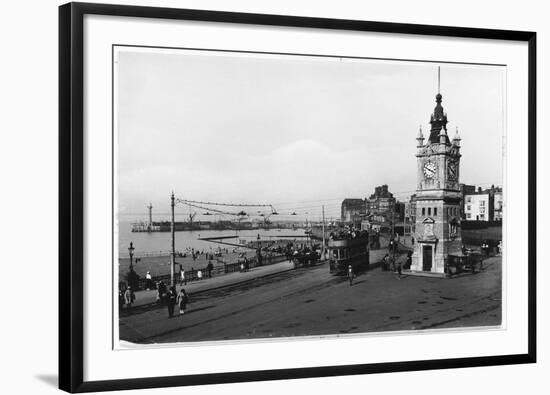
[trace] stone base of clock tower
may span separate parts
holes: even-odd
[[[462,245],[461,238],[457,237],[452,240],[430,239],[416,239],[414,252],[412,257],[411,272],[417,272],[438,274],[445,275],[445,267],[448,261],[450,255],[462,256],[461,249]]]
[[[411,272],[418,272],[444,275],[446,271],[446,265],[449,260],[449,255],[462,256],[462,242],[460,228],[459,206],[460,200],[459,192],[452,191],[436,192],[418,192],[417,203],[417,220],[415,228],[415,242],[411,265]]]

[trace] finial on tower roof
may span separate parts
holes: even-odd
[[[440,66],[438,66],[438,92],[435,97],[436,105],[430,119],[431,128],[429,138],[429,143],[438,143],[441,141],[440,134],[446,134],[447,116],[442,106],[442,96],[440,92]]]
[[[453,143],[458,144],[459,144],[460,140],[461,140],[458,129],[458,125],[456,128],[455,134],[453,138]]]
[[[417,136],[417,139],[424,139],[422,128],[422,125],[420,125],[419,128],[419,132]]]

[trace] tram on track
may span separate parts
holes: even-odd
[[[346,235],[340,236],[333,236],[328,240],[329,262],[330,273],[337,275],[340,274],[346,274],[349,265],[352,265],[353,271],[356,272],[366,270],[369,264],[369,234],[365,231],[353,232]]]

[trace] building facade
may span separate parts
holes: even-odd
[[[356,199],[351,198],[347,199],[344,199],[341,205],[341,220],[344,222],[360,222],[366,214],[366,201],[363,199]]]
[[[374,193],[368,198],[366,202],[367,206],[367,212],[370,214],[375,214],[386,215],[391,212],[395,205],[396,201],[391,192],[390,193],[387,184],[375,187]]]
[[[465,195],[464,212],[466,221],[492,221],[493,211],[493,201],[489,192],[487,190],[482,192],[477,192],[473,194],[469,194]]]
[[[409,201],[404,203],[404,216],[405,234],[411,234],[414,232],[416,221],[416,195],[414,194],[410,197]]]
[[[469,194],[472,194],[476,192],[476,188],[475,185],[460,184],[460,188],[462,197],[461,208],[461,217],[462,219],[466,219],[465,210],[465,200],[466,202],[465,196]]]
[[[503,219],[503,194],[502,190],[496,190],[494,194],[494,218],[493,216],[494,221],[502,221]]]
[[[460,159],[460,138],[457,130],[452,142],[447,136],[447,116],[442,107],[442,96],[439,92],[436,96],[436,106],[430,120],[431,130],[426,144],[421,128],[417,137],[417,169],[416,212],[414,237],[415,241],[412,259],[411,271],[436,273],[443,274],[449,255],[461,255],[460,211],[462,198],[459,181]]]
[[[464,195],[464,219],[467,221],[502,221],[502,214],[503,202],[502,189],[493,186],[489,189],[482,190],[480,186],[478,190]]]
[[[344,222],[350,222],[359,223],[365,220],[370,221],[374,221],[381,226],[388,226],[392,223],[395,224],[403,222],[405,217],[405,204],[396,200],[392,193],[389,190],[388,185],[376,186],[374,192],[369,198],[363,199],[344,199],[341,206],[341,220]]]

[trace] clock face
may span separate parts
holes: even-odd
[[[424,174],[427,179],[433,179],[435,176],[437,168],[435,163],[430,161],[429,161],[425,163],[423,169]]]
[[[448,178],[451,180],[456,180],[458,175],[458,167],[456,162],[454,161],[449,161],[448,164],[447,170],[448,174]]]

